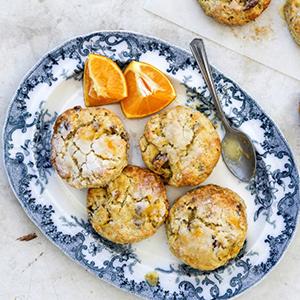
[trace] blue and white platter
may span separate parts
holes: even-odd
[[[173,105],[187,105],[204,113],[213,121],[222,137],[223,132],[216,115],[207,89],[191,54],[186,51],[161,40],[134,33],[121,31],[102,31],[74,38],[46,54],[30,71],[22,81],[9,107],[3,134],[4,158],[8,178],[15,195],[30,218],[48,238],[68,256],[98,277],[120,288],[145,298],[154,299],[197,299],[201,300],[220,299],[228,299],[240,294],[257,283],[273,269],[283,255],[295,232],[300,201],[299,196],[299,178],[295,162],[286,141],[273,122],[256,103],[253,99],[223,74],[214,69],[213,76],[225,112],[232,124],[248,134],[255,143],[257,154],[257,174],[248,184],[237,181],[227,169],[221,159],[212,174],[205,183],[213,183],[230,188],[239,194],[246,201],[249,227],[245,246],[238,257],[222,267],[212,272],[202,272],[188,267],[175,258],[169,251],[163,226],[154,236],[144,241],[131,245],[117,245],[102,238],[94,232],[88,222],[85,204],[86,191],[75,190],[62,181],[53,170],[50,161],[50,141],[53,125],[58,114],[75,105],[84,105],[82,91],[82,74],[84,63],[89,53],[94,52],[110,57],[123,67],[132,60],[144,61],[154,65],[166,73],[174,84],[178,95]],[[107,106],[121,117],[130,136],[130,150],[129,159],[131,164],[143,165],[137,143],[147,119],[133,120],[125,119],[118,104]],[[168,194],[171,204],[178,197],[186,192],[188,188],[177,189],[168,187]],[[160,280],[154,287],[145,280],[145,273],[156,271]]]

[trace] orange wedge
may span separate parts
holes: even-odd
[[[132,61],[125,70],[124,74],[126,79],[128,92],[128,96],[120,102],[123,112],[127,118],[141,118],[150,115],[159,111],[171,103],[176,98],[176,93],[174,88],[166,75],[152,65],[142,62]]]
[[[86,106],[97,106],[117,102],[127,97],[127,88],[126,81],[124,75],[119,67],[115,62],[108,58],[97,54],[89,54],[89,55],[84,67],[84,76],[83,81],[84,87],[84,98]]]

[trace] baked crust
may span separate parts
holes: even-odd
[[[256,19],[268,6],[271,0],[198,0],[198,1],[205,13],[207,15],[213,18],[220,23],[230,25],[242,25]]]
[[[168,202],[165,188],[159,176],[146,169],[129,165],[123,171],[119,177],[112,181],[104,188],[93,188],[88,190],[87,203],[88,213],[90,222],[97,233],[109,240],[120,244],[137,242],[153,235],[164,222],[168,214],[169,203]]]
[[[155,115],[148,121],[145,127],[144,133],[140,140],[140,146],[142,153],[142,158],[149,169],[162,176],[167,183],[174,186],[198,185],[204,181],[210,174],[217,163],[220,156],[221,146],[218,134],[209,119],[199,112],[183,106],[178,106]]]
[[[98,107],[81,108],[79,105],[62,113],[57,119],[54,126],[54,130],[51,142],[51,161],[53,166],[61,177],[72,186],[79,189],[90,187],[96,187],[103,186],[118,176],[127,164],[128,136],[120,119],[112,112],[106,109]]]
[[[234,192],[226,188],[223,188],[216,185],[207,185],[189,192],[177,200],[170,211],[166,227],[169,245],[172,252],[185,263],[196,269],[205,270],[213,270],[225,264],[237,255],[243,246],[245,241],[247,230],[246,208],[242,199]]]
[[[291,34],[297,44],[300,45],[300,0],[287,0],[284,6],[284,13],[287,24]]]

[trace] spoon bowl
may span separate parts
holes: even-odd
[[[244,182],[248,182],[254,176],[256,168],[256,164],[255,149],[250,139],[247,135],[240,131],[235,129],[227,130],[222,142],[222,157],[226,165],[231,172],[235,176]]]

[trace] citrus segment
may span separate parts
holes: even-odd
[[[176,93],[174,88],[168,78],[160,70],[149,64],[141,62],[132,61],[125,70],[124,74],[126,79],[128,91],[128,96],[121,101],[121,106],[124,113],[127,118],[141,118],[150,115],[159,111],[171,103],[176,98]]]
[[[118,102],[123,99],[127,96],[127,90],[126,81],[121,69],[119,67],[115,62],[108,58],[100,55],[94,54],[90,54],[85,64],[84,71],[84,97],[86,106],[95,106]]]

